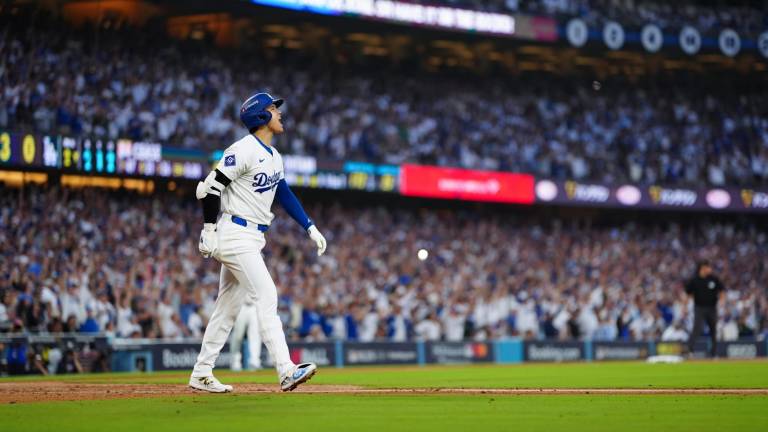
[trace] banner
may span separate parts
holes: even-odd
[[[592,358],[595,360],[635,360],[646,359],[649,355],[649,345],[645,342],[624,342],[612,341],[610,342],[593,342],[592,347]]]
[[[505,35],[511,36],[515,34],[515,18],[511,15],[470,10],[444,6],[436,6],[388,0],[250,0],[256,4],[309,12],[326,15],[340,15],[390,21],[409,24],[472,32]]]
[[[532,40],[553,42],[558,40],[558,33],[557,22],[554,18],[545,17],[519,16],[516,17],[516,32],[515,36],[519,38]]]
[[[189,370],[193,367],[200,350],[200,341],[192,339],[178,342],[167,342],[160,340],[140,340],[120,339],[115,344],[115,359],[113,366],[115,370],[132,371]],[[289,352],[293,363],[313,362],[320,366],[333,366],[336,362],[335,343],[313,343],[297,342],[289,344]],[[232,354],[228,342],[223,348],[216,362],[216,368],[230,368],[232,359]],[[274,366],[267,349],[262,346],[261,363],[263,367],[268,368]],[[247,359],[247,351],[244,344],[244,364]]]
[[[426,362],[443,364],[452,363],[467,363],[490,362],[494,359],[493,354],[492,344],[483,342],[428,342],[426,345]]]
[[[628,184],[616,186],[611,186],[595,183],[576,181],[554,181],[547,179],[537,179],[534,189],[537,203],[546,203],[579,206],[591,206],[613,208],[665,209],[713,211],[768,212],[768,187],[764,190],[730,188],[699,188],[671,187],[655,185],[649,186],[640,186]]]
[[[669,341],[667,342],[658,342],[656,345],[656,355],[674,355],[679,356],[684,354],[686,349],[686,343],[682,342]],[[703,351],[706,351],[706,344],[702,344]]]
[[[187,370],[191,371],[195,364],[198,355],[200,351],[200,343],[181,344],[169,343],[167,344],[154,344],[150,346],[150,351],[152,355],[152,370],[156,371],[171,370]],[[216,366],[220,368],[229,368],[231,364],[232,356],[227,343],[216,361]]]
[[[584,351],[584,344],[579,342],[562,342],[558,341],[548,342],[542,342],[526,341],[524,344],[524,361],[536,361],[550,362],[577,361],[585,358]]]
[[[752,359],[766,356],[766,346],[765,342],[758,342],[746,340],[744,341],[740,341],[718,342],[718,356],[731,359]]]
[[[532,204],[534,200],[534,179],[532,175],[500,172],[470,170],[413,165],[402,165],[400,169],[400,186],[401,194],[408,196],[465,200]]]
[[[414,364],[418,363],[419,357],[416,343],[387,343],[383,342],[379,343],[344,343],[344,365],[370,365],[393,364]]]
[[[336,356],[334,343],[290,343],[289,348],[290,356],[292,361],[297,364],[308,362],[316,363],[319,366],[331,366],[336,364]],[[264,348],[262,351],[263,364],[269,364],[273,363],[269,359],[268,351]]]

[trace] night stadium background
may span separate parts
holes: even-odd
[[[483,424],[490,430],[654,430],[765,430],[768,387],[768,53],[768,5],[763,1],[728,1],[472,0],[398,1],[372,0],[82,1],[5,1],[0,4],[0,420],[3,430],[49,430],[55,425],[86,430],[219,428],[463,430]],[[220,264],[202,258],[197,248],[203,213],[193,191],[231,143],[248,133],[237,118],[241,102],[257,90],[283,97],[284,133],[274,143],[284,157],[286,179],[328,239],[328,253],[317,258],[311,243],[278,206],[263,255],[279,291],[279,310],[294,361],[316,361],[321,372],[302,393],[278,396],[268,351],[262,350],[262,371],[227,372],[232,356],[226,347],[217,364],[217,376],[236,385],[236,398],[195,394],[184,387],[216,298]],[[694,304],[683,288],[701,260],[708,261],[727,289],[718,307],[717,356],[710,359],[708,329],[687,353]]]

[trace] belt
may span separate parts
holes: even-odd
[[[237,216],[232,215],[231,218],[232,222],[241,226],[246,227],[248,226],[248,222],[244,219]],[[269,225],[258,224],[257,229],[262,232],[265,232],[269,229]]]

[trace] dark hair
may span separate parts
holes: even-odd
[[[698,274],[702,269],[702,268],[706,266],[711,267],[711,265],[709,261],[707,260],[698,260],[696,266],[696,273]]]

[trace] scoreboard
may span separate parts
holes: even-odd
[[[58,165],[58,153],[54,141],[49,137],[43,138],[29,134],[12,134],[5,132],[0,132],[0,165],[7,165],[37,167],[47,167],[56,168]]]
[[[209,168],[203,157],[198,160],[187,159],[183,160],[164,158],[162,145],[156,143],[136,142],[126,139],[112,140],[16,133],[0,131],[0,167],[28,169],[54,169],[67,172],[176,178],[199,179],[205,175]]]
[[[200,151],[165,148],[157,143],[134,141],[128,139],[104,140],[87,137],[53,136],[37,134],[9,132],[0,130],[0,169],[6,167],[12,169],[58,171],[62,173],[149,177],[159,177],[196,180],[203,178],[221,158],[221,151],[208,155]],[[284,154],[283,158],[285,179],[291,186],[340,190],[354,190],[399,193],[399,166],[346,161],[320,160],[310,156]]]
[[[374,192],[386,192],[397,193],[399,189],[399,167],[392,165],[377,165],[369,163],[345,161],[318,160],[311,156],[283,155],[286,182],[292,186],[303,187],[342,190],[356,190]]]
[[[343,171],[348,174],[348,187],[351,189],[371,191],[394,192],[398,191],[398,182],[400,167],[392,165],[376,165],[368,163],[354,162],[349,161],[344,163]]]

